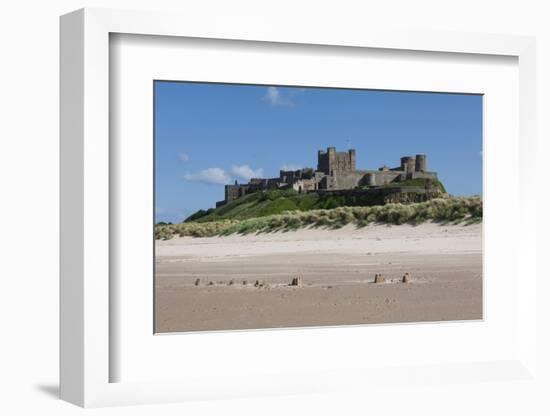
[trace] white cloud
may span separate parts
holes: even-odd
[[[263,177],[263,169],[259,168],[259,169],[254,170],[247,165],[242,165],[240,166],[233,166],[231,170],[231,173],[235,176],[242,179],[249,180],[252,178],[258,178]]]
[[[247,181],[253,178],[263,177],[264,173],[262,168],[253,169],[248,165],[234,165],[229,172],[228,172],[221,168],[215,167],[209,168],[193,173],[188,173],[183,176],[186,181],[200,182],[210,184],[230,184],[236,178],[242,179]]]
[[[276,87],[268,87],[265,95],[264,96],[264,100],[268,101],[272,106],[293,106],[294,104],[290,98],[283,96],[280,90]]]
[[[221,168],[213,167],[215,168],[208,168],[200,171],[196,173],[188,173],[184,175],[184,179],[188,181],[200,182],[210,184],[227,184],[231,181],[231,177]]]
[[[302,167],[301,165],[293,164],[285,164],[280,167],[280,170],[289,171],[295,171],[301,169],[302,169]]]
[[[178,157],[181,162],[185,162],[189,161],[189,155],[187,153],[183,152],[179,154]]]

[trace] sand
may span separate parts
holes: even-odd
[[[156,332],[175,332],[336,325],[482,319],[482,225],[444,225],[426,223],[417,226],[407,225],[392,226],[372,225],[359,229],[352,225],[336,230],[304,229],[286,232],[202,238],[185,237],[156,242],[155,313]],[[375,274],[381,274],[385,283],[374,283]],[[300,278],[300,286],[289,286],[295,276]],[[409,278],[407,284],[401,281],[406,272]]]

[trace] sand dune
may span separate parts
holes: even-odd
[[[482,225],[478,224],[466,226],[426,223],[418,226],[404,225],[396,226],[372,225],[359,229],[349,226],[336,230],[308,229],[257,235],[198,238],[178,238],[156,242],[156,304],[155,319],[157,332],[212,330],[424,321],[480,319],[482,312]],[[373,283],[375,274],[382,274],[386,283]],[[300,286],[288,286],[294,277],[301,277]],[[409,283],[401,283],[404,273],[409,273]]]

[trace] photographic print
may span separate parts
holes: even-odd
[[[352,325],[482,319],[482,109],[483,95],[309,87],[154,81],[155,235],[154,313],[155,333]]]

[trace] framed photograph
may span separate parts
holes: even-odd
[[[61,17],[61,397],[83,407],[278,394],[385,389],[384,385],[398,379],[402,387],[423,385],[428,391],[435,382],[534,381],[536,337],[535,217],[527,215],[535,201],[526,197],[533,188],[535,91],[533,38],[500,35],[363,31],[360,35],[293,32],[270,26],[234,33],[232,24],[202,25],[183,15],[86,9]]]
[[[482,94],[381,91],[363,89],[272,86],[174,81],[154,81],[155,267],[155,333],[324,326],[482,319]],[[390,163],[397,148],[402,152]],[[363,168],[370,161],[376,168]]]

